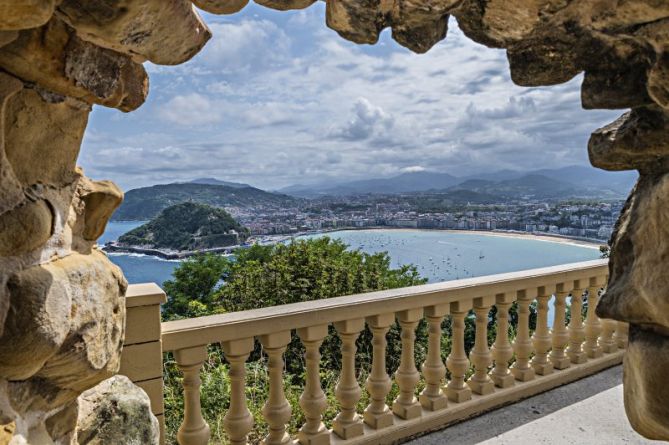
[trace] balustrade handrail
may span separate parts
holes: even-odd
[[[355,319],[362,319],[382,313],[395,313],[406,310],[463,301],[541,287],[550,287],[576,280],[585,280],[608,275],[608,259],[599,259],[562,265],[421,285],[284,305],[166,322],[162,322],[162,345],[165,352],[264,335],[278,332]]]

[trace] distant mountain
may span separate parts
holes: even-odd
[[[389,178],[384,178],[355,181],[343,184],[306,187],[294,186],[289,187],[279,190],[283,193],[288,193],[294,196],[307,197],[311,198],[326,195],[380,194],[391,194],[400,193],[417,192],[447,188],[459,182],[459,179],[447,173],[425,172],[410,172]]]
[[[116,211],[112,217],[113,220],[147,220],[155,217],[165,208],[183,202],[195,202],[217,207],[235,207],[246,208],[264,206],[272,208],[284,208],[293,206],[296,202],[296,198],[285,195],[267,192],[253,187],[235,187],[223,185],[200,184],[194,183],[173,183],[135,189],[126,192],[123,203]]]
[[[214,178],[199,178],[194,180],[190,181],[190,183],[197,184],[220,185],[236,188],[242,188],[251,187],[250,185],[243,183],[230,182],[216,179]]]
[[[460,177],[456,177],[450,174],[424,171],[404,174],[389,178],[363,180],[339,184],[326,183],[309,186],[297,185],[284,188],[281,192],[296,196],[312,198],[325,195],[384,194],[393,194],[417,192],[426,192],[432,190],[469,190],[487,194],[510,196],[531,195],[542,197],[571,197],[622,198],[628,194],[635,182],[638,175],[636,171],[622,172],[609,172],[587,166],[572,166],[555,169],[544,169],[533,171],[525,171],[503,170]]]
[[[248,235],[248,230],[239,224],[229,213],[222,209],[191,202],[184,202],[166,208],[154,219],[120,236],[117,244],[128,246],[140,246],[146,248],[166,249],[183,251],[235,245],[245,240]]]

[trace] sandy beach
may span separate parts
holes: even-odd
[[[537,234],[525,232],[501,231],[469,230],[445,229],[404,228],[388,227],[348,228],[337,229],[323,233],[342,231],[356,231],[360,230],[371,231],[382,231],[386,230],[401,231],[430,231],[483,236],[493,236],[511,238],[521,238],[533,240],[579,246],[599,250],[600,246],[607,244],[604,242],[600,242],[576,239],[560,235],[542,234]],[[299,234],[294,237],[299,237]]]

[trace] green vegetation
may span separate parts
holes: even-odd
[[[257,247],[238,251],[236,261],[210,255],[196,256],[184,262],[174,273],[174,279],[163,284],[169,298],[163,314],[166,320],[322,299],[371,291],[417,285],[425,283],[414,266],[408,265],[393,270],[387,253],[370,254],[349,250],[342,242],[325,238],[300,240],[284,245]],[[228,366],[219,347],[212,344],[202,374],[202,413],[212,429],[212,443],[224,443],[222,421],[229,404],[229,385]],[[267,362],[260,345],[256,345],[247,364],[246,397],[256,425],[250,443],[258,443],[268,430],[260,411],[268,395]],[[293,435],[304,421],[298,402],[304,385],[304,348],[294,335],[285,354],[285,395],[294,409],[289,428]],[[322,344],[321,379],[328,401],[328,409],[324,416],[326,424],[330,426],[338,407],[334,394],[340,368],[340,341],[333,328]],[[183,417],[182,378],[172,357],[167,354],[165,369],[165,395],[168,441],[172,441]],[[356,364],[358,380],[362,386],[371,369],[372,353],[372,333],[365,328],[357,342]],[[399,365],[401,349],[399,325],[394,325],[388,334],[387,373],[393,373]],[[423,363],[427,350],[427,324],[423,321],[418,325],[415,352],[416,363]],[[447,316],[442,325],[444,334],[441,347],[441,356],[444,361],[450,352],[451,326]],[[466,319],[466,351],[470,351],[474,342],[474,320],[471,316]],[[489,342],[495,339],[495,308],[492,309],[489,322]],[[510,319],[511,325],[510,334],[514,337],[518,311],[513,306]],[[361,412],[370,401],[364,390],[357,409]],[[388,397],[389,404],[397,396],[398,388],[394,385]],[[536,324],[536,314],[532,309],[531,328]],[[423,387],[422,381],[418,386],[419,392]]]
[[[126,193],[122,204],[112,217],[113,220],[148,220],[157,216],[161,211],[170,206],[180,203],[189,201],[217,207],[235,207],[250,208],[265,207],[288,208],[294,206],[297,201],[294,197],[268,192],[250,186],[244,187],[214,184],[186,183],[174,183],[141,188],[131,190]]]
[[[153,248],[165,248],[175,250],[192,250],[235,245],[245,240],[248,235],[248,230],[242,226],[225,210],[198,203],[186,202],[165,208],[155,219],[124,234],[118,240],[120,244],[134,246],[147,246]]]

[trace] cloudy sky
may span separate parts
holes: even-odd
[[[147,102],[130,115],[96,106],[91,117],[79,160],[89,177],[113,180],[125,189],[154,184],[208,177],[247,183],[271,190],[290,185],[386,176],[408,171],[430,170],[462,175],[508,168],[519,170],[587,164],[586,142],[590,132],[617,117],[621,112],[583,111],[580,106],[580,77],[567,84],[549,88],[519,88],[511,83],[504,51],[485,48],[466,39],[452,19],[447,38],[425,55],[415,55],[394,43],[386,30],[377,46],[360,46],[347,42],[325,26],[323,1],[304,11],[281,13],[250,4],[242,13],[232,16],[203,15],[214,35],[207,45],[192,61],[177,67],[163,67],[147,64],[151,86]]]

